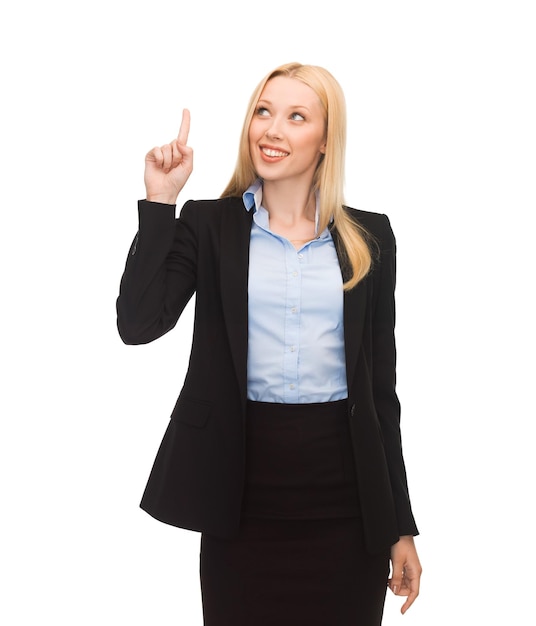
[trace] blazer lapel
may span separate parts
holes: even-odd
[[[223,212],[220,236],[220,248],[221,252],[220,267],[221,294],[224,317],[228,335],[231,352],[244,406],[247,395],[247,357],[248,335],[248,286],[249,246],[252,217],[252,212],[246,210],[241,199],[231,198],[228,205]]]
[[[361,345],[367,302],[367,279],[364,279],[355,287],[349,291],[344,291],[343,312],[346,366],[348,390],[350,390],[352,382],[354,378],[359,352]],[[332,229],[332,234],[340,264],[343,281],[346,281],[350,276],[347,262],[345,258],[344,248],[336,229]]]

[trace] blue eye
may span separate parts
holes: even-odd
[[[265,107],[261,106],[257,108],[256,113],[257,115],[262,116],[267,116],[269,115],[269,111]]]
[[[305,120],[304,116],[299,113],[296,112],[291,115],[291,119],[295,121],[303,121]]]

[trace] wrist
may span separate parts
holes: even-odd
[[[178,196],[170,194],[149,194],[149,192],[146,196],[146,201],[164,204],[175,205]]]

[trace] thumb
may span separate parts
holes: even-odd
[[[403,568],[399,566],[393,565],[391,577],[388,582],[388,585],[392,592],[396,595],[400,592],[402,586],[403,578]]]

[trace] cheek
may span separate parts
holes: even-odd
[[[300,143],[300,148],[306,153],[312,155],[317,155],[321,150],[323,143],[320,137],[316,133],[312,133],[306,137],[302,137]]]
[[[248,139],[250,143],[256,142],[258,138],[260,133],[259,124],[254,120],[253,119],[249,126],[248,135]]]
[[[311,145],[315,147],[315,151],[317,152],[324,153],[325,151],[326,143],[326,139],[324,134],[315,133],[314,137],[311,138]]]

